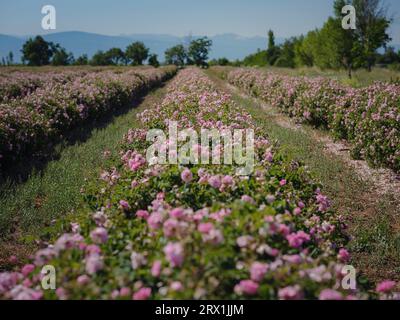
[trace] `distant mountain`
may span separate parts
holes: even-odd
[[[20,38],[11,36],[3,35],[0,34],[0,58],[7,56],[10,51],[13,52],[15,61],[20,61],[21,59],[21,54],[20,49],[21,51],[24,41],[24,40]]]
[[[134,41],[143,41],[147,47],[149,47],[152,53],[158,54],[160,60],[164,60],[164,53],[166,49],[177,44],[186,42],[187,38],[169,35],[157,34],[139,34],[111,36],[75,31],[64,32],[48,34],[43,36],[46,41],[50,41],[58,43],[69,51],[73,53],[75,57],[79,56],[85,53],[91,57],[97,50],[107,50],[113,47],[117,47],[124,49]],[[258,48],[262,49],[266,47],[267,40],[263,37],[244,37],[233,34],[223,34],[209,37],[213,42],[212,50],[210,54],[210,59],[215,58],[226,57],[231,60],[242,59],[249,54],[254,53]],[[19,37],[4,35],[0,35],[0,58],[7,55],[11,51],[14,53],[15,61],[20,61],[21,57],[21,49],[23,44],[30,36]],[[278,43],[283,41],[283,39],[277,39]],[[193,40],[200,36],[192,36]]]
[[[188,41],[187,37],[181,37],[164,34],[136,34],[112,36],[76,31],[68,32],[52,33],[43,36],[46,41],[50,41],[58,43],[69,51],[73,53],[75,57],[86,54],[90,57],[98,50],[107,50],[113,47],[117,47],[124,49],[131,43],[135,41],[143,41],[152,53],[156,53],[161,61],[164,60],[164,53],[166,49],[177,44],[184,43]],[[259,36],[253,37],[245,37],[234,34],[222,34],[208,37],[214,42],[210,54],[210,59],[225,57],[231,60],[242,59],[246,56],[255,52],[259,49],[264,49],[267,45],[267,39]],[[21,51],[23,44],[30,36],[24,36],[20,37],[4,35],[0,35],[0,59],[6,56],[10,51],[14,52],[14,61],[21,61]],[[286,39],[281,38],[277,38],[275,43],[280,44]],[[396,50],[400,50],[400,44],[391,44]],[[192,40],[201,36],[192,36]]]

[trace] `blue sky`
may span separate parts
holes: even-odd
[[[272,28],[278,37],[287,37],[301,34],[322,25],[328,16],[332,14],[332,0],[176,0],[0,0],[0,34],[21,35],[41,33],[46,32],[41,29],[41,9],[43,5],[50,4],[55,6],[57,11],[57,31],[84,31],[112,35],[143,33],[157,33],[177,35],[198,34],[212,35],[224,33],[234,33],[245,36],[265,35],[267,30]],[[386,0],[395,21],[391,30],[391,35],[395,43],[400,43],[400,0]]]

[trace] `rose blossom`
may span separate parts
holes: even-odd
[[[97,228],[90,233],[90,236],[93,242],[99,244],[101,244],[107,242],[108,238],[108,233],[106,229],[104,228],[98,227],[100,228]]]
[[[136,212],[136,216],[143,219],[147,220],[150,215],[148,211],[144,210],[139,210]]]
[[[199,225],[197,229],[200,233],[207,234],[214,228],[214,225],[211,223],[203,223],[199,224]]]
[[[386,293],[391,291],[395,288],[396,284],[396,282],[387,280],[382,282],[381,282],[377,285],[376,290],[377,292],[382,293]]]
[[[182,171],[181,175],[181,179],[186,183],[188,183],[192,181],[193,179],[193,175],[191,171],[187,168],[186,168]]]
[[[262,281],[264,277],[268,270],[268,265],[263,263],[258,262],[254,262],[251,266],[250,268],[251,280],[258,282]]]
[[[238,284],[236,285],[234,289],[235,293],[236,293],[240,295],[244,294],[247,295],[255,295],[258,293],[259,285],[258,283],[257,283],[252,280],[243,280]]]
[[[301,300],[303,296],[302,293],[301,289],[299,285],[295,285],[297,286],[289,286],[279,290],[278,293],[279,298],[282,300]]]
[[[146,287],[139,289],[133,296],[133,300],[147,300],[151,295],[151,288],[144,288]]]
[[[168,261],[169,261],[172,267],[180,267],[183,263],[184,258],[183,255],[184,251],[183,246],[179,243],[175,243],[169,242],[164,248],[164,252]]]
[[[342,294],[339,292],[335,290],[331,289],[325,289],[320,293],[319,298],[319,300],[342,300],[343,298]]]
[[[157,278],[159,277],[161,273],[162,265],[161,261],[158,260],[154,262],[152,266],[151,271],[152,276]]]
[[[128,202],[124,200],[120,200],[119,203],[121,207],[124,211],[126,211],[130,210],[131,207],[130,206]]]

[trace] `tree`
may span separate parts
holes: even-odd
[[[157,58],[158,57],[157,54],[151,54],[148,61],[149,65],[154,66],[152,67],[158,68],[160,66],[159,62]]]
[[[312,67],[314,64],[314,60],[313,55],[309,46],[308,42],[310,38],[309,36],[305,37],[304,36],[300,36],[294,46],[295,60],[295,65],[298,66],[303,66]]]
[[[203,37],[196,40],[193,40],[190,44],[188,51],[188,63],[190,64],[194,64],[201,67],[207,67],[207,63],[209,51],[211,46],[212,46],[212,40],[208,39],[207,37]]]
[[[111,65],[112,63],[112,62],[108,55],[103,52],[104,51],[98,50],[93,56],[90,62],[91,65],[96,66],[102,66]]]
[[[322,53],[329,59],[327,67],[335,69],[342,67],[348,71],[349,78],[352,78],[352,70],[357,67],[357,59],[360,55],[359,45],[357,43],[357,37],[354,31],[350,29],[348,30],[343,29],[341,25],[341,16],[336,18],[329,18],[321,31],[321,41],[325,41],[326,45]]]
[[[381,47],[386,45],[391,40],[387,32],[392,19],[387,17],[387,11],[381,0],[353,0],[353,6],[355,7],[357,14],[357,27],[356,32],[359,39],[359,43],[362,54],[360,57],[361,63],[363,63],[367,70],[371,71],[372,67],[375,62],[376,56],[376,50]]]
[[[25,65],[26,61],[30,66],[39,66],[48,65],[53,54],[52,45],[44,40],[41,36],[36,36],[34,39],[30,38],[23,46],[21,51],[23,55],[22,60]]]
[[[210,67],[211,66],[227,66],[231,64],[229,60],[227,58],[223,57],[224,58],[214,59],[209,62]]]
[[[83,65],[87,65],[89,63],[88,56],[86,54],[82,54],[84,55],[79,56],[74,62],[73,64],[79,66]]]
[[[243,63],[246,66],[266,66],[270,64],[268,62],[266,50],[260,51],[258,50],[256,53],[252,54],[249,55],[244,58]]]
[[[11,50],[6,58],[6,64],[9,65],[9,66],[14,64],[14,56],[12,51]]]
[[[357,60],[360,55],[360,51],[358,43],[358,38],[356,32],[351,29],[347,30],[342,27],[342,8],[351,2],[345,0],[335,0],[334,5],[334,17],[329,17],[321,29],[309,32],[302,42],[300,47],[295,48],[296,55],[295,60],[304,65],[315,65],[323,69],[329,68],[334,69],[344,68],[348,70],[348,74],[351,79],[352,75],[352,70],[358,66]]]
[[[148,57],[149,53],[149,49],[145,47],[144,43],[142,42],[135,42],[133,43],[127,47],[125,54],[128,59],[130,59],[132,65],[142,65],[144,60],[145,61]]]
[[[171,64],[179,66],[183,66],[184,65],[187,58],[187,54],[185,49],[183,45],[179,44],[166,50],[165,53],[165,58],[166,64]]]
[[[267,49],[266,54],[267,61],[269,65],[274,65],[280,54],[279,49],[275,44],[275,39],[274,32],[271,30],[269,30],[268,33],[268,45]]]
[[[295,46],[299,39],[295,38],[291,38],[293,39],[286,40],[280,49],[280,54],[274,65],[278,67],[282,67],[293,68],[295,67]]]
[[[400,56],[396,52],[394,47],[388,47],[384,50],[386,51],[382,54],[378,54],[376,62],[379,64],[386,65],[388,65],[396,63],[400,63]]]
[[[65,48],[64,48],[57,46],[53,50],[54,54],[53,55],[52,61],[52,65],[57,66],[63,66],[70,65],[74,62],[74,58],[72,53],[67,53]]]
[[[127,64],[127,62],[125,54],[120,48],[111,48],[104,54],[107,56],[107,60],[111,61],[111,64],[116,65],[123,64],[121,63]]]

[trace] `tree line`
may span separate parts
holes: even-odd
[[[156,67],[160,65],[157,54],[150,53],[150,49],[146,47],[144,43],[139,41],[135,42],[126,47],[125,51],[119,48],[112,48],[106,51],[98,50],[89,60],[88,55],[84,54],[76,58],[69,52],[58,44],[45,41],[42,36],[37,36],[26,41],[22,49],[22,64],[30,66],[43,66],[47,65],[60,66],[79,65],[106,66],[128,65],[137,66],[143,65],[146,61],[150,65]],[[213,42],[205,36],[191,41],[187,47],[181,44],[171,47],[165,51],[165,63],[179,66],[190,65],[196,65],[202,67],[207,67],[208,55]],[[11,51],[8,56],[2,59],[2,65],[14,65],[13,54]]]
[[[304,66],[316,66],[322,69],[346,69],[351,79],[353,69],[365,68],[370,71],[375,64],[390,65],[394,68],[400,68],[400,51],[396,53],[394,47],[386,47],[390,40],[388,32],[392,20],[387,14],[387,10],[381,0],[334,0],[334,15],[325,22],[322,28],[311,31],[308,34],[286,40],[282,45],[276,45],[273,30],[268,31],[268,42],[267,49],[248,56],[241,63],[248,66],[252,65],[285,67],[292,68]],[[353,5],[356,11],[356,29],[345,30],[342,26],[342,8],[346,5]],[[380,48],[386,49],[383,54],[377,53]]]

